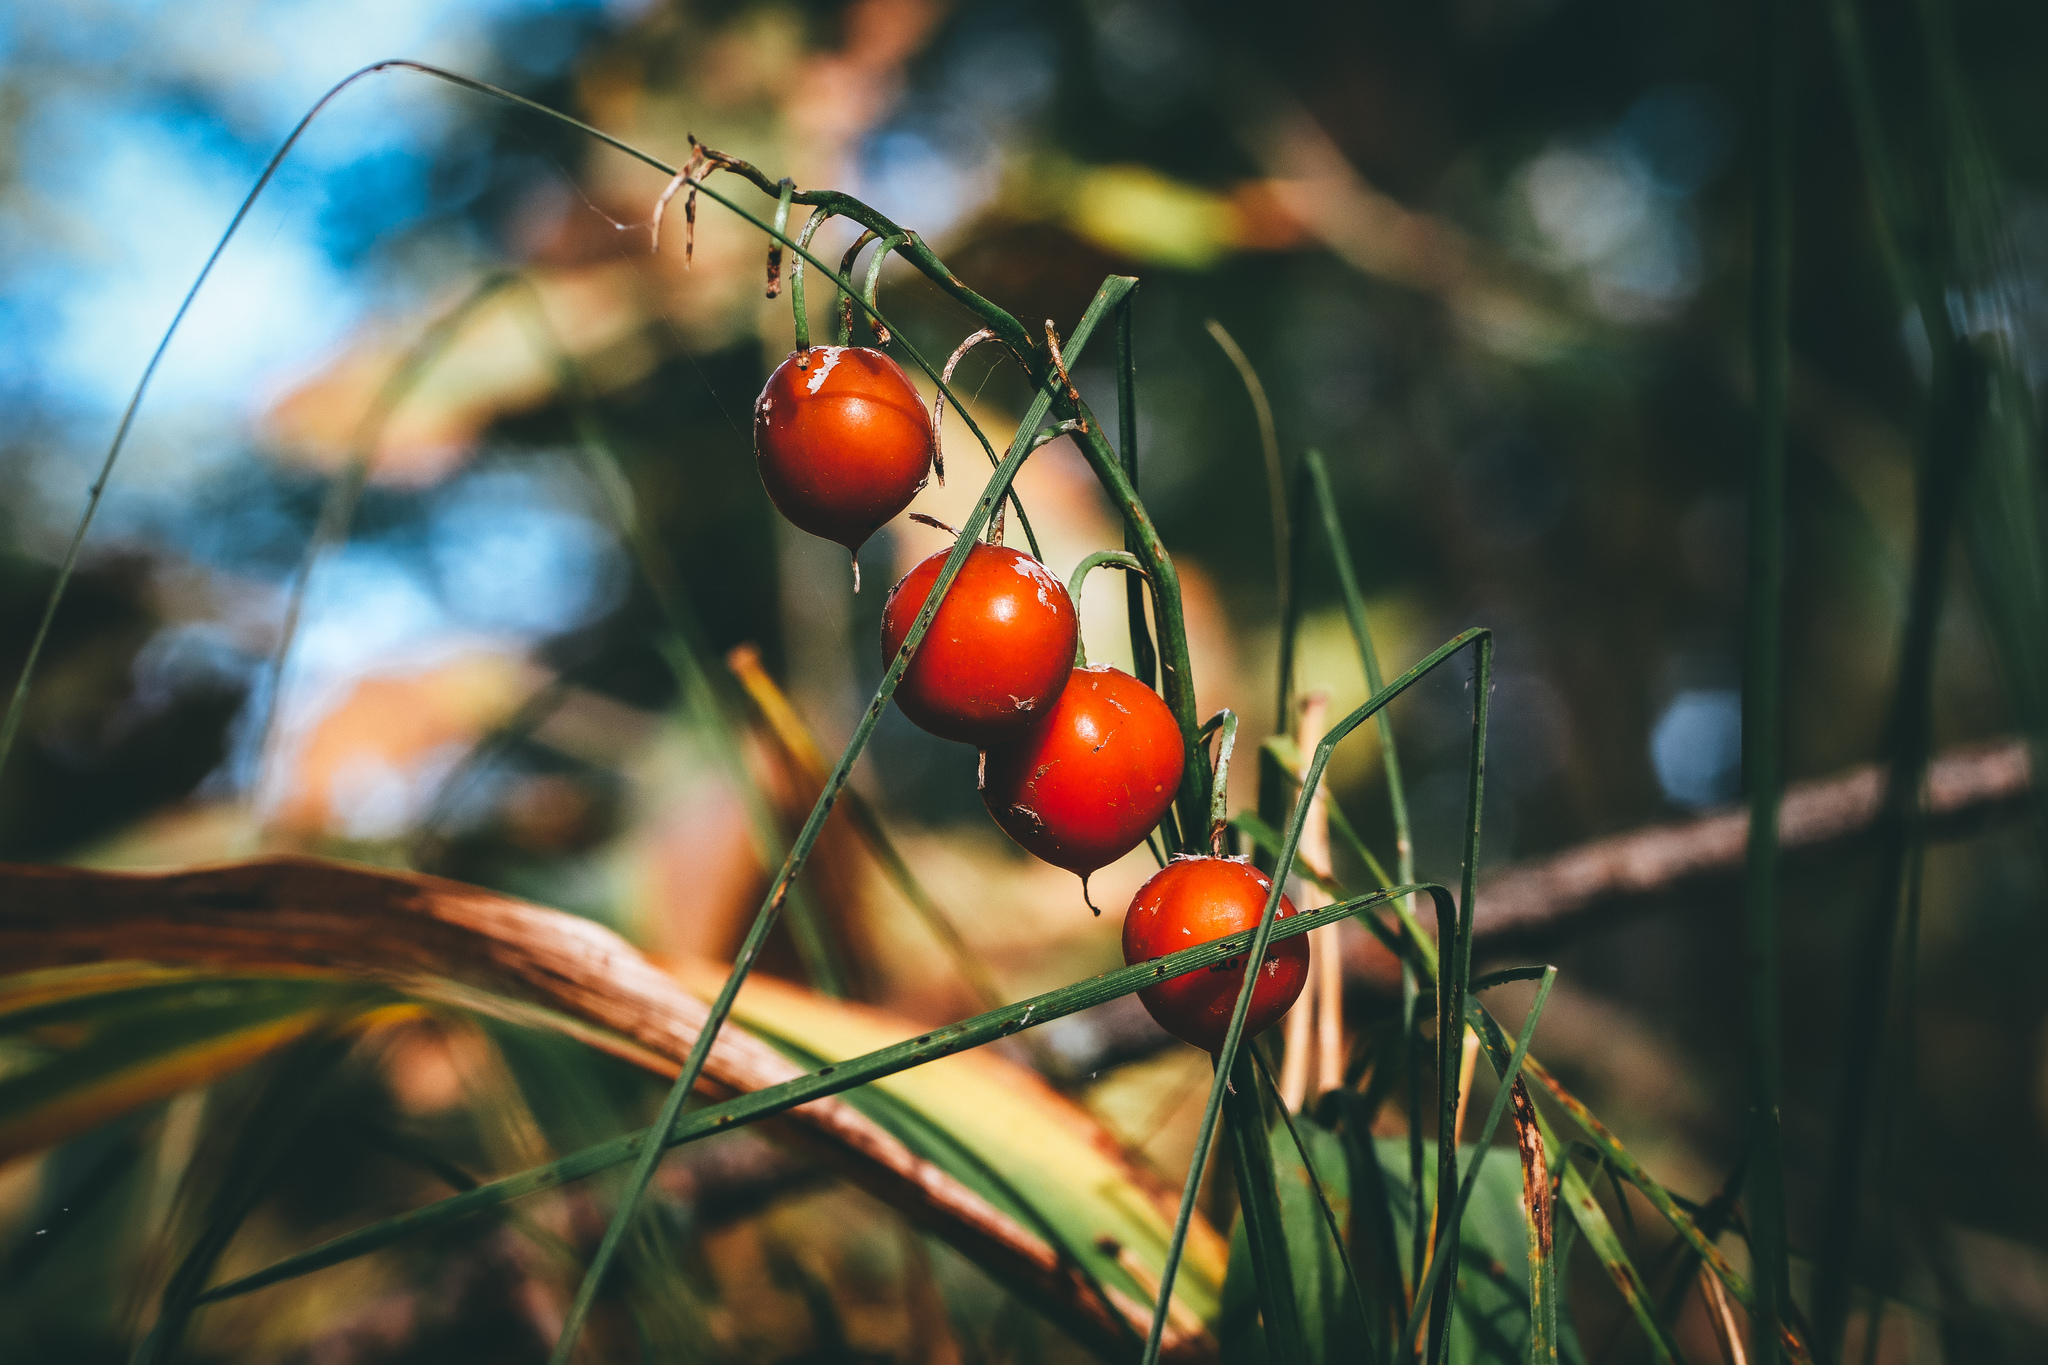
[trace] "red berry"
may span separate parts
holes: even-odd
[[[894,694],[901,711],[918,726],[941,737],[986,748],[1023,731],[1060,695],[1074,666],[1077,616],[1066,589],[1040,562],[1016,550],[975,543]],[[882,615],[881,638],[885,665],[895,658],[950,552],[940,550],[919,563],[892,590]]]
[[[1182,736],[1170,710],[1156,694],[1128,674],[1107,666],[1076,667],[1050,710],[1022,734],[985,752],[982,797],[994,820],[1021,846],[1045,861],[1085,876],[1135,848],[1161,819],[1174,797],[1183,773]]]
[[[773,372],[756,403],[754,428],[757,459],[765,489],[781,513],[799,528],[857,551],[875,530],[901,512],[925,483],[933,457],[930,421],[921,399],[899,366],[881,351],[855,347],[816,347],[790,356]]]
[[[1147,961],[1257,927],[1271,890],[1270,878],[1244,861],[1204,856],[1177,858],[1148,881],[1133,900],[1123,926],[1122,945],[1127,965]],[[1139,998],[1155,1021],[1167,1032],[1212,1054],[1221,1048],[1245,975],[1242,955],[1139,991]],[[1308,975],[1309,949],[1305,935],[1271,944],[1253,991],[1242,1038],[1247,1041],[1280,1019],[1300,995]],[[1295,915],[1295,907],[1283,896],[1276,914],[1280,919]]]

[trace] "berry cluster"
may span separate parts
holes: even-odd
[[[1083,879],[1133,850],[1161,823],[1182,781],[1185,750],[1176,717],[1153,690],[1120,669],[1078,663],[1079,624],[1070,592],[1041,562],[1010,547],[975,543],[894,692],[898,707],[918,727],[982,751],[982,800],[997,824],[1024,850]],[[796,351],[774,371],[755,406],[755,444],[763,485],[777,508],[797,527],[856,551],[878,528],[902,512],[924,485],[938,448],[920,397],[897,363],[877,349],[836,345]],[[1145,961],[1256,926],[1272,884],[1245,861],[1207,856],[1176,858],[1142,887],[1126,916],[1122,942],[1127,962]],[[1240,958],[1139,993],[1151,1015],[1172,1034],[1211,1052],[1220,1047],[1244,976]],[[1246,1036],[1269,1026],[1290,1007],[1307,977],[1307,943],[1299,937],[1272,946],[1255,989]],[[884,663],[899,652],[949,556],[942,550],[921,561],[892,588],[881,619]],[[1283,897],[1279,915],[1295,913]]]

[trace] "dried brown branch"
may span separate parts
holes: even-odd
[[[1728,810],[1586,843],[1555,856],[1506,868],[1481,883],[1474,912],[1474,931],[1483,950],[1496,951],[1528,941],[1555,939],[1626,907],[1630,902],[1739,870],[1744,860],[1748,821],[1745,810]],[[1949,750],[1929,766],[1924,809],[1930,835],[1946,835],[2024,806],[2031,789],[2028,751],[2024,742],[2004,741]],[[1781,845],[1788,852],[1811,852],[1869,835],[1878,824],[1884,784],[1884,770],[1871,764],[1831,778],[1793,784],[1785,792],[1780,821]]]
[[[121,962],[382,982],[408,995],[555,1029],[659,1074],[673,1077],[696,1039],[707,1006],[618,936],[593,922],[452,881],[299,858],[276,858],[169,874],[120,874],[41,866],[0,865],[0,964],[10,973]],[[1150,1310],[1092,1284],[1058,1251],[839,1098],[826,1098],[791,1111],[775,1129],[1039,1303],[1066,1327],[1111,1357],[1121,1357]],[[793,1080],[801,1069],[733,1023],[713,1045],[704,1076],[704,1091],[718,1097]],[[1169,1331],[1169,1352],[1183,1361],[1213,1361],[1216,1342],[1204,1333]],[[1012,1066],[1014,1085],[1043,1088],[1031,1073]],[[974,1064],[1007,1067],[999,1058],[977,1053]],[[1070,1108],[1047,1088],[1047,1107]]]

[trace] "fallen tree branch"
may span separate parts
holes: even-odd
[[[1578,933],[1629,903],[1716,876],[1732,875],[1742,866],[1749,822],[1746,810],[1732,809],[1589,842],[1551,857],[1509,866],[1481,882],[1475,907],[1476,948],[1496,952]],[[1929,765],[1924,809],[1930,837],[1951,837],[1993,817],[2015,812],[2026,804],[2032,788],[2027,745],[2017,740],[1953,748]],[[1831,778],[1791,784],[1785,792],[1780,819],[1780,844],[1787,853],[1808,853],[1854,841],[1876,827],[1883,798],[1884,770],[1869,764]]]

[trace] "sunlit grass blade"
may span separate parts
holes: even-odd
[[[1029,409],[1009,453],[988,482],[934,582],[931,591],[828,780],[755,917],[724,985],[711,1005],[709,1016],[662,1108],[654,1130],[668,1132],[694,1088],[712,1044],[731,1011],[734,998],[759,955],[791,885],[815,843],[825,819],[981,530],[1030,451],[1030,439],[1052,402],[1055,386],[1048,382]],[[662,1148],[648,1143],[639,1155],[621,1193],[618,1206],[569,1311],[550,1365],[566,1365],[611,1261],[652,1176]],[[1069,338],[1068,352],[1076,358],[1097,323],[1133,285],[1129,278],[1112,276],[1105,282]]]
[[[1193,1211],[1196,1189],[1214,1138],[1229,1069],[1241,1041],[1256,975],[1248,971],[1219,1053],[1218,1072],[1197,1131],[1197,1139],[1166,1263],[1143,1363],[1153,1365],[1161,1347],[1174,1276]],[[1490,631],[1474,628],[1454,637],[1330,729],[1318,744],[1292,812],[1276,865],[1284,869],[1293,863],[1307,818],[1310,798],[1320,782],[1336,744],[1438,666],[1471,643],[1478,642],[1483,656],[1491,640]],[[1248,957],[1252,963],[1262,962],[1274,928],[1284,880],[1275,879]],[[1456,925],[1459,912],[1447,889],[1431,888],[1440,924]],[[1484,720],[1484,688],[1475,696],[1475,712]],[[1475,769],[1483,757],[1483,749],[1474,749]],[[1456,994],[1463,1003],[1463,977]]]
[[[992,1011],[779,1085],[706,1107],[671,1122],[667,1147],[743,1127],[792,1109],[1116,999],[1163,980],[1241,956],[1251,939],[1249,931],[1190,948],[1157,961],[1133,965]],[[234,1297],[340,1263],[507,1202],[575,1181],[634,1159],[658,1125],[603,1142],[554,1161],[349,1233],[253,1274],[207,1291],[205,1302]],[[1386,900],[1386,892],[1280,920],[1275,931],[1284,939],[1339,920],[1364,906]]]

